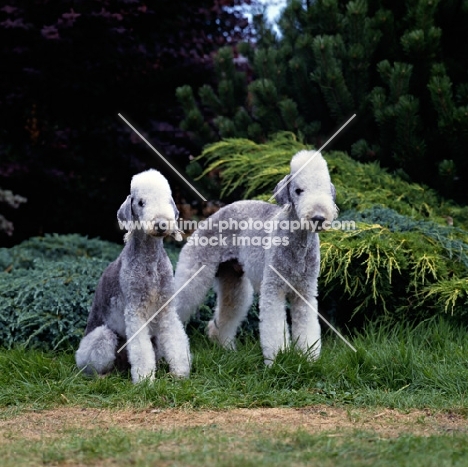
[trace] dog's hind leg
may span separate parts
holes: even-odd
[[[104,374],[110,371],[113,367],[116,356],[116,350],[118,339],[116,334],[104,324],[97,327],[82,339],[75,356],[78,368],[83,370],[87,374],[94,374],[92,373]]]
[[[188,322],[191,316],[197,311],[213,284],[218,265],[218,263],[213,261],[202,262],[193,257],[197,252],[192,249],[185,250],[188,246],[187,244],[180,254],[174,279],[176,296],[174,301],[177,313],[183,323]],[[197,275],[193,276],[199,271]]]
[[[214,316],[208,325],[208,334],[211,339],[216,341],[226,348],[235,349],[235,338],[238,327],[247,315],[253,300],[253,289],[249,280],[244,274],[239,264],[235,261],[228,261],[219,265],[215,283],[215,290],[217,294],[217,304]]]

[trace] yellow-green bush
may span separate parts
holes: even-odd
[[[462,316],[468,314],[468,209],[441,198],[433,190],[407,181],[397,174],[391,174],[379,167],[377,163],[364,164],[354,161],[343,152],[324,152],[337,193],[336,201],[341,211],[340,218],[356,221],[357,229],[352,231],[329,231],[321,234],[322,265],[320,283],[320,292],[324,306],[340,322],[346,322],[353,316],[373,318],[396,318],[419,319],[440,313]],[[207,162],[206,174],[216,168],[221,170],[223,196],[242,189],[246,198],[268,199],[277,182],[289,171],[289,163],[293,154],[306,147],[292,133],[280,133],[267,143],[258,144],[246,139],[227,139],[207,146],[198,160]]]

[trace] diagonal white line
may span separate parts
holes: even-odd
[[[144,136],[124,117],[119,113],[118,116],[138,135],[157,155],[168,165],[176,172],[179,176],[204,202],[208,200],[189,182],[180,173],[174,166],[170,164],[168,160],[156,149],[152,146]]]
[[[283,190],[305,167],[314,159],[317,154],[327,146],[329,142],[333,140],[335,136],[339,134],[349,123],[353,119],[357,116],[354,113],[347,121],[347,122],[340,127],[319,149],[315,151],[314,155],[301,167],[298,170],[294,175],[271,196],[268,202],[271,202],[279,192]]]
[[[333,325],[327,321],[309,301],[300,294],[300,292],[295,289],[272,265],[269,265],[270,268],[289,286],[317,315],[336,333],[354,352],[357,352],[356,348],[351,345],[340,333]]]
[[[188,284],[207,266],[203,264],[196,273],[184,284],[154,313],[151,318],[150,318],[141,326],[139,330],[132,335],[122,347],[118,349],[117,353],[120,353],[139,333],[158,315],[160,311],[166,307]]]

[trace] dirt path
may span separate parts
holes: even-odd
[[[221,432],[239,435],[254,432],[258,434],[262,433],[295,431],[301,429],[312,433],[327,432],[338,434],[342,431],[357,429],[376,432],[383,437],[394,437],[407,433],[424,436],[438,433],[457,432],[468,432],[468,420],[461,415],[454,413],[445,413],[420,410],[412,410],[407,413],[388,409],[377,410],[355,409],[347,409],[324,406],[316,406],[304,408],[262,408],[223,410],[218,411],[210,410],[157,409],[145,411],[65,408],[26,413],[0,421],[0,443],[8,442],[8,438],[19,436],[33,440],[49,437],[59,436],[64,430],[80,428],[91,429],[105,429],[117,427],[129,430],[178,430],[191,427],[216,426]]]

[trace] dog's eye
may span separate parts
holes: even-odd
[[[141,198],[138,203],[139,206],[142,207],[146,204],[144,202]]]
[[[298,196],[299,195],[305,190],[298,188],[295,190],[295,192]]]

